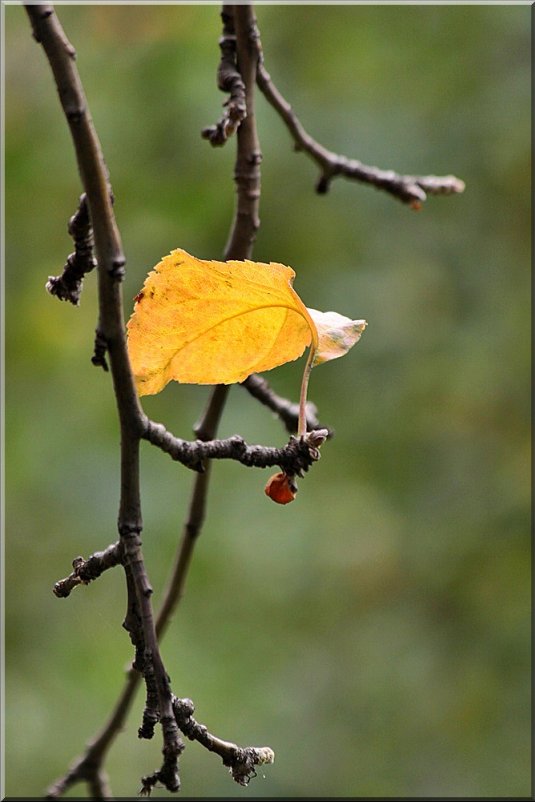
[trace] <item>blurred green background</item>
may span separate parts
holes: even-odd
[[[257,11],[268,70],[311,134],[332,150],[402,173],[458,174],[468,185],[463,196],[430,199],[419,214],[372,188],[338,180],[326,197],[314,194],[316,167],[294,151],[281,121],[259,95],[258,126],[264,157],[260,228],[253,258],[288,263],[298,272],[295,286],[307,305],[369,320],[368,329],[354,352],[312,374],[310,395],[337,436],[323,447],[322,460],[301,483],[297,502],[285,508],[270,503],[262,489],[270,473],[227,463],[214,465],[208,520],[196,550],[184,598],[162,645],[175,693],[194,698],[198,719],[219,735],[242,744],[271,745],[277,757],[245,790],[235,785],[217,757],[190,743],[181,761],[183,795],[247,798],[257,796],[526,796],[530,794],[530,13],[528,6],[258,6]],[[81,192],[70,139],[43,51],[34,41],[22,7],[5,9],[6,261],[6,794],[37,797],[67,766],[105,719],[119,691],[131,652],[123,622],[125,587],[118,568],[65,601],[52,596],[53,582],[69,573],[72,558],[103,548],[116,538],[119,468],[118,427],[110,377],[90,364],[96,320],[96,276],[87,277],[79,309],[57,302],[43,289],[48,276],[59,273],[72,246],[65,229]],[[149,269],[172,248],[182,247],[202,258],[221,258],[232,216],[234,143],[212,150],[199,131],[219,118],[224,97],[215,86],[220,26],[218,6],[58,6],[59,17],[78,52],[78,66],[110,171],[127,262],[124,290],[126,314]],[[144,550],[158,605],[184,519],[193,476],[146,443],[142,452]],[[157,768],[161,744],[136,739],[143,701],[139,694],[127,728],[118,738],[107,765],[116,796],[136,796],[140,776]],[[287,440],[279,424],[240,387],[234,387],[221,425],[223,437],[239,432],[250,442],[280,445]],[[208,398],[209,388],[174,385],[143,403],[148,414],[185,438]],[[302,365],[293,363],[268,374],[276,391],[297,399]]]

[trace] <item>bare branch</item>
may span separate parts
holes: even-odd
[[[274,84],[264,65],[261,42],[257,39],[257,84],[268,101],[277,112],[285,124],[295,143],[295,150],[305,152],[320,168],[321,173],[316,185],[316,191],[322,195],[329,190],[331,181],[338,176],[372,185],[387,192],[415,209],[419,209],[429,195],[446,195],[464,192],[465,183],[454,176],[421,176],[401,175],[391,170],[385,170],[365,165],[361,162],[332,152],[319,143],[306,131],[290,105]]]
[[[87,782],[91,794],[91,798],[97,800],[111,800],[113,798],[107,775],[103,770],[95,765],[90,761],[86,761],[85,757],[73,762],[66,774],[60,778],[47,789],[46,795],[45,799],[57,799],[67,792],[70,787],[80,782]]]
[[[234,780],[242,786],[247,786],[250,780],[256,775],[255,766],[274,763],[274,751],[268,747],[241,747],[231,742],[223,740],[210,733],[204,725],[200,724],[193,718],[194,708],[193,702],[189,699],[182,699],[174,698],[173,707],[177,723],[183,734],[191,740],[197,741],[207,749],[219,755],[222,759],[224,765],[228,767]]]
[[[163,636],[171,616],[183,594],[186,580],[195,545],[202,529],[206,514],[208,492],[211,473],[211,461],[207,460],[203,471],[195,476],[194,483],[181,541],[171,575],[164,593],[161,607],[157,618],[156,629],[159,637]],[[217,432],[227,396],[229,387],[225,385],[218,385],[213,388],[208,404],[201,418],[195,425],[194,429],[195,433],[200,440],[210,440],[214,438]]]
[[[81,556],[75,558],[72,563],[73,567],[73,572],[67,577],[55,583],[54,588],[54,594],[60,598],[65,598],[69,596],[73,588],[81,584],[86,585],[100,576],[104,571],[121,563],[122,559],[122,545],[120,541],[107,547],[104,551],[96,552],[85,561]]]
[[[112,798],[102,766],[109,746],[123,724],[142,671],[147,685],[147,700],[140,735],[149,738],[156,721],[161,722],[164,738],[162,767],[143,780],[145,792],[159,781],[169,790],[179,789],[178,757],[183,748],[177,725],[173,697],[159,652],[156,634],[161,635],[183,590],[193,548],[205,515],[210,459],[224,458],[237,450],[245,464],[276,464],[300,476],[319,456],[318,448],[328,432],[309,432],[306,439],[293,438],[285,449],[265,449],[260,446],[247,446],[239,437],[217,442],[214,438],[229,388],[215,387],[207,413],[196,429],[200,441],[191,445],[172,437],[162,427],[157,436],[166,443],[168,450],[186,454],[206,471],[197,476],[180,551],[156,627],[153,623],[150,599],[152,591],[145,569],[141,549],[141,518],[139,498],[139,438],[144,436],[146,421],[135,392],[125,347],[121,296],[117,286],[124,273],[124,261],[109,199],[108,177],[73,60],[75,53],[55,18],[52,6],[27,8],[37,40],[42,42],[50,61],[73,138],[94,227],[99,270],[99,317],[93,362],[107,368],[105,354],[109,354],[121,426],[121,501],[119,513],[119,530],[128,591],[128,605],[124,624],[137,651],[123,691],[109,721],[63,778],[49,788],[49,798],[57,798],[75,782],[85,779],[94,798]],[[251,6],[227,7],[226,27],[236,26],[236,65],[244,83],[247,114],[238,130],[238,152],[236,164],[237,207],[224,258],[249,259],[258,225],[258,207],[260,192],[260,152],[254,119],[253,93],[256,70],[255,48],[256,26]],[[193,708],[181,711],[183,727],[206,747],[208,741],[230,767],[235,780],[245,785],[254,773],[254,766],[272,761],[271,749],[241,748],[210,735],[191,718]],[[79,583],[80,573],[97,569],[98,559],[89,570],[90,560],[75,565],[74,575],[64,580],[64,589]],[[276,454],[277,462],[268,462]],[[232,132],[227,124],[226,135]],[[116,544],[110,547],[110,557]]]
[[[236,62],[236,39],[232,7],[224,5],[221,14],[223,25],[223,34],[219,42],[221,53],[221,58],[217,74],[218,87],[221,91],[229,93],[229,97],[225,103],[225,112],[222,118],[214,125],[203,129],[202,137],[209,140],[213,146],[222,146],[237,129],[247,114],[245,95],[245,86]]]
[[[251,5],[224,6],[226,10],[233,9],[236,40],[237,64],[245,86],[246,116],[237,130],[237,155],[234,174],[237,195],[235,212],[230,234],[224,253],[224,259],[242,260],[250,258],[256,235],[260,222],[258,213],[261,187],[260,182],[260,165],[262,158],[256,125],[254,106],[254,97],[256,74],[256,59],[255,50],[256,20]]]
[[[72,786],[80,782],[88,782],[91,798],[98,799],[113,799],[112,793],[109,787],[107,776],[103,768],[103,764],[108,751],[115,738],[123,728],[137,688],[141,679],[139,672],[130,667],[124,687],[110,716],[100,732],[87,744],[84,754],[75,760],[65,775],[58,779],[47,789],[46,799],[56,799],[60,797]]]
[[[301,438],[291,436],[288,444],[282,448],[270,447],[258,445],[248,445],[241,436],[235,435],[227,439],[206,441],[198,440],[194,442],[186,441],[174,436],[161,424],[147,420],[147,426],[142,436],[151,443],[170,455],[173,459],[194,470],[203,471],[206,459],[230,459],[235,460],[249,467],[263,468],[278,465],[286,472],[295,475],[301,476],[319,456],[316,445],[322,443],[329,436],[326,429],[309,432]]]
[[[253,374],[246,379],[241,384],[251,395],[275,413],[283,423],[288,433],[293,434],[297,431],[299,412],[299,404],[277,395],[270,386],[265,378],[257,374]],[[306,405],[307,421],[307,430],[320,429],[326,429],[328,433],[327,438],[334,437],[334,430],[320,423],[317,416],[317,406],[312,402],[308,400]]]
[[[68,230],[74,241],[75,251],[68,256],[61,276],[49,276],[46,289],[61,300],[65,300],[75,305],[79,304],[84,275],[96,268],[96,261],[93,254],[93,235],[87,202],[87,197],[84,192],[80,198],[78,209],[69,221]]]
[[[75,50],[69,42],[51,5],[27,5],[26,10],[30,18],[36,40],[42,44],[53,72],[62,107],[70,128],[93,227],[98,266],[99,290],[99,320],[97,328],[100,351],[94,357],[103,357],[104,347],[109,355],[121,430],[121,495],[118,519],[118,528],[124,550],[124,563],[128,595],[127,615],[124,622],[136,649],[135,665],[140,667],[148,674],[148,692],[152,692],[152,676],[157,691],[159,715],[164,743],[161,779],[168,790],[175,791],[179,789],[178,756],[183,748],[172,709],[172,697],[169,679],[160,656],[154,624],[150,597],[152,592],[143,560],[140,535],[142,527],[139,480],[139,442],[144,418],[136,392],[127,352],[120,282],[124,275],[125,261],[112,207],[112,195],[104,160],[75,63]]]

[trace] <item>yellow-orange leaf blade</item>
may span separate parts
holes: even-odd
[[[171,380],[187,383],[206,384],[228,384],[242,381],[252,373],[266,371],[299,357],[311,342],[317,343],[316,329],[306,308],[292,287],[295,272],[282,264],[241,261],[220,262],[200,260],[178,248],[164,258],[149,274],[142,290],[137,296],[134,311],[127,325],[129,354],[139,395],[156,394]]]
[[[318,335],[318,344],[313,358],[312,367],[342,356],[346,354],[359,340],[367,324],[366,320],[353,320],[335,312],[322,312],[309,308],[308,311],[315,325]]]

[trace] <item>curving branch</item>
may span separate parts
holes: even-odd
[[[281,420],[289,434],[297,433],[299,414],[299,404],[277,395],[263,376],[253,374],[246,379],[241,384],[252,396],[269,409]],[[326,437],[330,438],[334,436],[334,431],[330,428],[321,424],[317,416],[318,411],[316,405],[310,401],[306,402],[307,430],[326,429],[328,433]]]
[[[112,194],[99,140],[93,125],[85,95],[75,62],[75,51],[66,36],[51,5],[25,5],[35,39],[42,44],[54,76],[62,108],[70,129],[82,182],[87,198],[98,266],[99,312],[97,335],[100,351],[95,355],[102,363],[105,348],[109,356],[121,432],[121,494],[118,518],[118,529],[122,546],[128,596],[127,611],[124,624],[136,649],[135,666],[145,674],[148,695],[156,693],[163,738],[163,761],[158,777],[168,790],[174,791],[179,789],[178,757],[184,747],[173,713],[170,683],[160,655],[153,617],[151,599],[152,589],[145,569],[140,536],[142,529],[139,470],[139,444],[144,416],[136,392],[127,352],[121,289],[125,260],[112,206]],[[92,774],[98,786],[98,770]]]
[[[256,775],[255,766],[274,763],[274,751],[268,747],[240,747],[233,743],[219,738],[210,733],[204,725],[200,724],[193,718],[194,708],[193,702],[189,699],[181,699],[175,698],[173,705],[174,712],[179,729],[188,738],[199,742],[207,749],[219,755],[231,773],[234,780],[242,786],[247,786],[250,780]]]
[[[290,104],[283,96],[273,82],[264,65],[262,46],[258,36],[256,40],[257,70],[256,79],[259,88],[284,122],[295,143],[295,150],[304,152],[320,167],[320,176],[316,184],[316,191],[321,194],[327,193],[334,178],[341,177],[369,184],[388,193],[417,210],[429,195],[445,195],[461,193],[465,190],[464,181],[452,175],[444,176],[421,176],[401,175],[393,171],[365,165],[361,162],[332,152],[316,141],[305,129]]]

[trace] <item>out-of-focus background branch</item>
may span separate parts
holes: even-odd
[[[210,730],[226,734],[232,709],[232,737],[243,743],[269,743],[278,755],[275,766],[241,795],[527,796],[530,791],[529,561],[530,9],[518,6],[380,7],[280,7],[257,7],[268,71],[305,126],[328,149],[408,174],[457,174],[468,184],[464,196],[429,199],[419,214],[364,186],[337,180],[325,198],[313,193],[316,166],[292,153],[286,129],[260,95],[255,108],[263,152],[261,219],[254,258],[286,262],[297,270],[296,288],[308,305],[368,319],[369,329],[355,353],[313,374],[310,396],[337,435],[305,481],[294,504],[282,509],[264,497],[265,474],[232,464],[215,464],[206,527],[191,568],[186,595],[162,647],[178,694],[194,698]],[[89,555],[106,543],[119,498],[115,411],[109,376],[91,366],[96,298],[95,276],[87,275],[79,308],[56,304],[44,290],[47,277],[58,273],[71,246],[65,224],[81,192],[68,133],[19,7],[5,7],[6,57],[6,794],[37,796],[71,759],[73,746],[99,728],[124,682],[118,667],[130,660],[129,638],[117,634],[124,609],[124,588],[110,570],[63,605],[50,590],[65,568],[65,541],[75,533],[76,552]],[[128,261],[124,296],[134,298],[148,270],[173,247],[183,247],[201,258],[220,258],[234,204],[233,148],[211,149],[199,134],[223,98],[214,83],[220,22],[216,6],[100,6],[61,7],[63,26],[77,44],[79,66],[113,178],[116,212]],[[155,590],[164,586],[194,477],[145,443],[143,450],[144,551]],[[285,443],[280,424],[240,388],[231,389],[220,436],[241,433],[248,442]],[[210,389],[176,385],[144,403],[148,414],[185,439]],[[225,796],[236,787],[205,751],[190,749],[182,780],[190,795]],[[136,715],[128,737],[119,738],[108,765],[116,795],[128,794],[141,757],[160,746],[135,742]],[[296,398],[301,366],[287,365],[268,375],[277,393]]]

